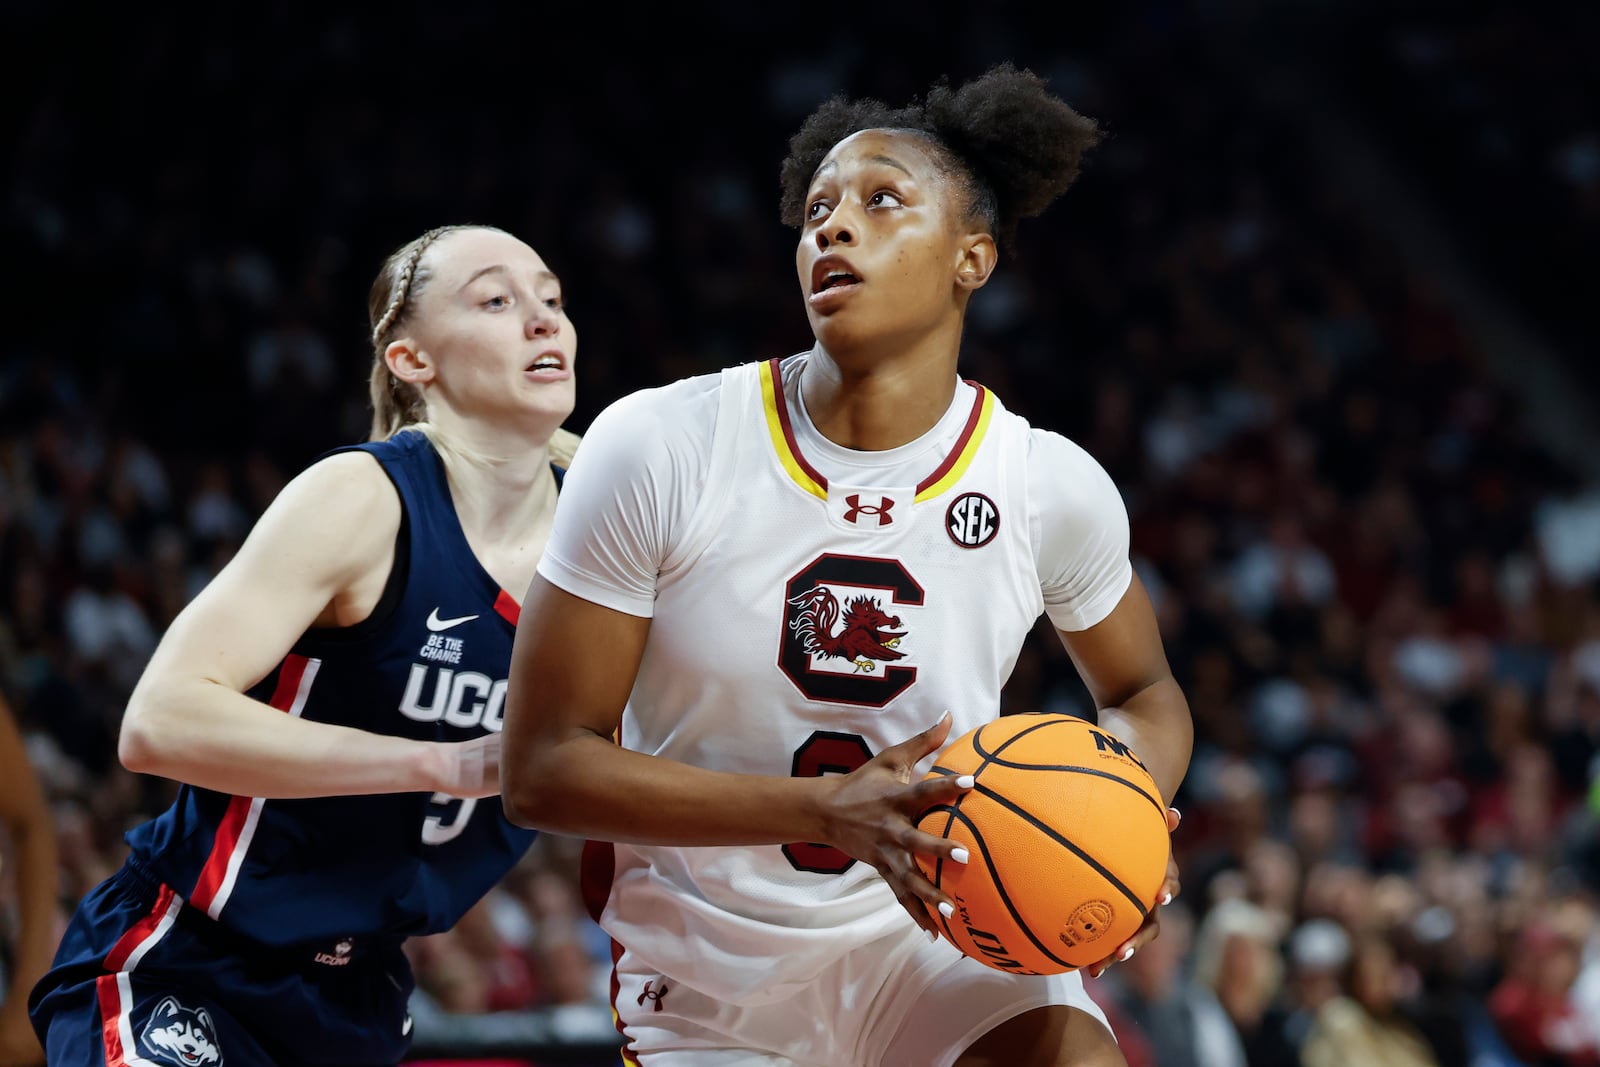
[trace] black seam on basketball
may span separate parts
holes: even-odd
[[[942,836],[947,840],[950,827],[954,820],[955,808],[950,805],[937,805],[928,809],[918,818],[918,824],[930,814],[942,811],[946,812],[948,817]],[[936,888],[941,888],[942,872],[944,857],[940,856],[935,862],[935,875],[932,881]],[[941,913],[934,909],[933,914],[937,915],[935,922],[944,928],[947,940],[951,939],[948,922]]]
[[[1081,773],[1104,778],[1123,784],[1138,794],[1153,806],[1165,818],[1165,807],[1160,801],[1150,795],[1144,788],[1124,777],[1100,769],[1076,765],[1039,764],[1035,763],[1016,763],[999,759],[992,761],[995,766],[1018,770],[1032,770]]]
[[[931,814],[942,811],[947,812],[947,818],[945,826],[939,835],[948,841],[950,828],[953,822],[956,809],[955,805],[936,805],[929,808],[920,815],[917,820],[917,826]],[[934,865],[934,875],[931,880],[935,888],[942,888],[942,874],[945,857],[941,855],[936,858]],[[956,805],[960,804],[960,798],[957,798]]]
[[[1031,814],[1026,810],[995,791],[979,786],[977,791],[1021,817],[1081,859],[1124,895],[1138,910],[1142,919],[1148,915],[1148,908],[1125,884],[1091,856],[1057,831]]]
[[[979,770],[985,765],[996,760],[999,754],[1007,747],[1032,733],[1063,720],[1053,717],[1018,732],[1005,740],[991,753],[985,750],[982,744],[982,731],[1002,720],[993,720],[980,729],[973,739],[973,748],[982,759]]]
[[[1013,904],[1004,882],[986,847],[982,834],[969,817],[952,809],[952,817],[960,819],[972,834],[974,843],[983,858],[990,875],[991,882],[1017,927],[1039,951],[1057,963],[1070,969],[1076,969],[1076,965],[1059,957],[1037,937]],[[948,921],[941,915],[941,924],[945,927],[946,935],[950,934]],[[1009,972],[1010,973],[1036,973],[1031,971]]]

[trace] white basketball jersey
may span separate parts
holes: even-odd
[[[798,446],[781,376],[796,357],[722,371],[717,423],[700,501],[660,571],[649,639],[621,728],[622,746],[712,769],[767,775],[844,774],[952,712],[951,740],[997,716],[1001,689],[1044,606],[1028,523],[1027,424],[979,385],[958,440],[936,466],[895,483],[837,484],[821,474]],[[782,997],[808,981],[839,954],[910,922],[875,870],[827,846],[795,842],[757,847],[668,847],[616,845],[614,878],[601,922],[615,939],[656,968],[724,1001],[748,1005]]]

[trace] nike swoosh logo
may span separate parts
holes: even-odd
[[[449,619],[440,619],[438,615],[438,609],[434,608],[426,621],[427,628],[433,632],[440,632],[461,624],[479,618],[476,614]]]
[[[408,1013],[404,1021],[402,1028],[402,1036],[409,1035],[413,1027],[413,1020],[410,1014]]]

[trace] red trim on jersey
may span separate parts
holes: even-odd
[[[769,361],[770,372],[772,377],[774,406],[786,442],[790,452],[796,462],[816,483],[826,493],[829,481],[813,467],[802,454],[795,436],[784,392],[780,358],[775,357]]]
[[[122,1046],[119,1025],[121,1007],[116,975],[106,974],[96,978],[96,991],[102,1021],[101,1031],[106,1067],[127,1067]]]
[[[495,612],[515,627],[518,623],[520,616],[520,603],[506,591],[501,589],[496,598],[494,605]]]
[[[190,903],[202,911],[209,910],[224,882],[230,861],[243,831],[253,799],[247,796],[233,796],[218,827],[212,850],[205,863],[190,896]],[[303,656],[291,653],[283,661],[269,706],[286,713],[291,709],[309,660]]]
[[[916,486],[916,492],[920,493],[939,482],[954,466],[961,458],[978,425],[982,414],[986,392],[985,388],[977,383],[969,380],[968,384],[975,386],[976,394],[972,408],[959,437],[941,465],[931,474]]]
[[[608,898],[615,874],[615,851],[612,843],[590,840],[586,840],[582,848],[580,862],[580,896],[590,917],[598,924]]]
[[[625,1024],[621,1017],[619,1004],[620,988],[620,977],[618,973],[618,965],[625,949],[617,940],[611,939],[611,953],[613,961],[610,986],[613,1019],[623,1043],[619,1051],[622,1059],[628,1067],[642,1067],[641,1062],[631,1046],[631,1039],[627,1034]]]
[[[174,892],[170,887],[162,884],[151,911],[126,931],[114,945],[103,961],[104,970],[116,972],[123,970],[131,954],[141,943],[151,936],[164,918],[172,903]]]

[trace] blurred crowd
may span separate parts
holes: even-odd
[[[173,786],[123,771],[113,753],[122,703],[164,627],[229,556],[274,492],[320,450],[365,436],[365,286],[388,250],[442,221],[495,222],[527,238],[562,275],[580,334],[578,429],[622,392],[810,343],[775,199],[784,139],[821,96],[835,90],[898,99],[941,69],[957,79],[1003,57],[1030,66],[1111,133],[1076,188],[1028,228],[973,306],[962,369],[1034,422],[1075,438],[1108,468],[1127,499],[1137,569],[1151,592],[1198,731],[1175,844],[1185,886],[1152,946],[1091,984],[1134,1067],[1375,1064],[1600,1067],[1600,487],[1540,443],[1538,414],[1492,378],[1456,315],[1314,163],[1314,115],[1292,124],[1254,101],[1248,71],[1209,64],[1180,5],[1133,5],[1078,26],[1082,46],[1046,48],[1026,30],[931,17],[892,59],[850,33],[808,49],[760,37],[745,7],[722,10],[723,28],[758,40],[717,57],[719,86],[665,58],[602,68],[550,57],[533,114],[479,86],[471,108],[449,94],[376,88],[408,42],[428,41],[431,82],[515,63],[517,36],[467,9],[374,26],[331,12],[310,23],[268,3],[247,34],[221,35],[205,23],[138,23],[42,77],[24,118],[3,226],[30,272],[18,285],[25,322],[0,353],[0,687],[17,710],[58,819],[62,913],[121,861],[121,832],[166,804]],[[611,947],[577,902],[575,842],[550,837],[455,930],[411,943],[421,998],[436,1013],[467,1015],[606,1001]],[[1069,659],[1043,626],[1020,658],[1002,709],[1093,713]],[[120,92],[90,105],[75,63],[115,68]]]

